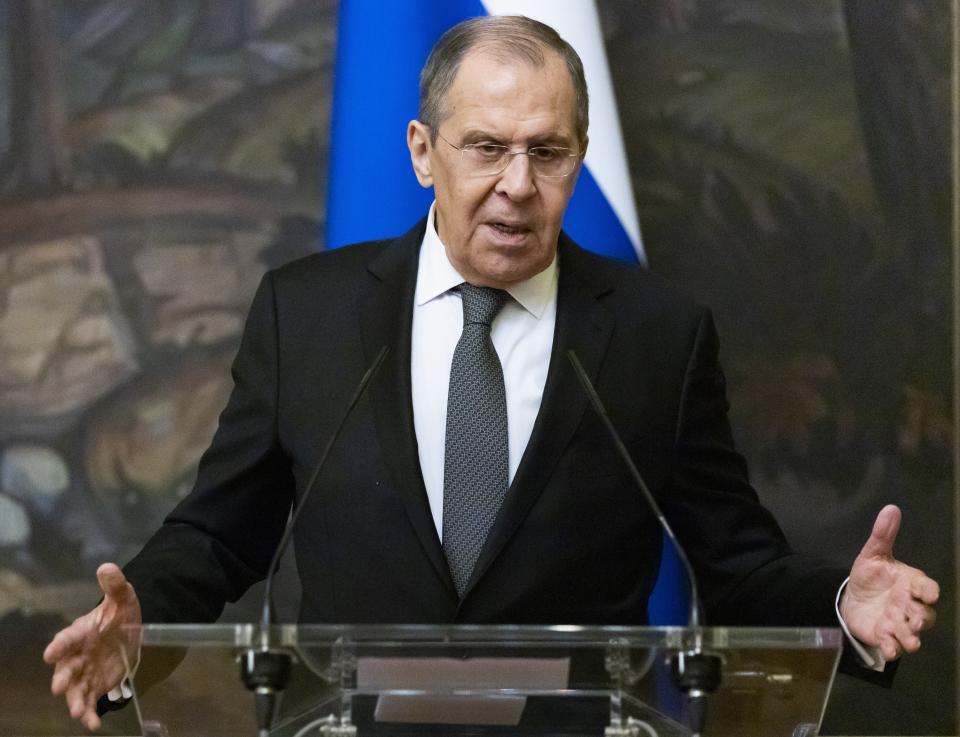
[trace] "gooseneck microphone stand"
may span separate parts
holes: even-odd
[[[309,496],[317,485],[317,481],[331,451],[338,439],[344,425],[382,364],[389,349],[384,345],[361,379],[340,420],[313,469],[306,487],[288,521],[270,564],[266,579],[260,621],[258,642],[243,652],[241,658],[241,678],[246,688],[254,693],[258,733],[260,737],[268,736],[279,706],[281,695],[289,680],[292,660],[288,652],[276,646],[271,639],[271,628],[275,620],[275,609],[273,599],[273,585],[282,555],[286,550],[292,537],[293,530]]]
[[[703,621],[701,603],[695,575],[685,551],[679,542],[644,480],[612,422],[597,392],[573,349],[568,351],[568,358],[591,404],[605,426],[634,483],[640,490],[657,518],[662,529],[674,548],[686,572],[690,589],[690,607],[688,615],[688,626],[694,631],[694,643],[688,649],[677,652],[671,659],[671,668],[675,683],[686,699],[689,725],[696,736],[703,731],[706,721],[708,696],[716,690],[721,681],[721,661],[718,656],[704,652],[702,648],[702,633]]]

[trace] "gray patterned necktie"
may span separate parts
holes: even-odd
[[[494,318],[510,297],[502,290],[475,286],[465,283],[458,287],[463,303],[463,332],[454,352],[450,375],[446,424],[442,536],[444,550],[458,595],[462,598],[481,549],[506,493],[509,473],[507,412],[502,367],[490,337],[490,327]]]

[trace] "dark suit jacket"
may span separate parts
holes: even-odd
[[[465,597],[458,601],[431,516],[419,468],[411,405],[410,336],[418,251],[425,225],[425,220],[400,239],[366,243],[296,261],[266,275],[256,295],[233,369],[235,387],[211,446],[201,461],[196,487],[125,570],[140,596],[145,621],[209,622],[264,574],[289,512],[363,372],[383,345],[391,347],[386,362],[345,428],[295,530],[296,559],[303,589],[300,619],[305,622],[514,623],[645,624],[647,600],[658,571],[662,536],[653,514],[630,479],[568,365],[567,350],[573,347],[590,374],[635,460],[686,549],[697,573],[709,624],[834,625],[833,597],[846,571],[796,555],[748,483],[745,464],[733,447],[715,331],[708,311],[686,299],[645,270],[588,254],[562,235],[557,320],[550,368],[539,415],[518,471],[484,547]]]

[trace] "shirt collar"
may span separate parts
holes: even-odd
[[[414,299],[416,306],[420,306],[444,294],[465,281],[449,261],[446,255],[446,250],[437,232],[434,219],[436,205],[434,201],[429,211],[426,228],[420,251],[416,290]],[[521,306],[538,319],[542,316],[550,302],[556,297],[558,278],[558,263],[556,255],[550,265],[539,273],[528,279],[510,286],[506,290]]]

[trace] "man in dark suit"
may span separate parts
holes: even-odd
[[[885,507],[851,572],[822,563],[795,555],[748,483],[745,465],[733,448],[716,337],[709,313],[643,270],[588,255],[559,231],[587,143],[587,99],[579,58],[550,28],[524,18],[490,18],[463,23],[441,38],[422,75],[420,119],[409,124],[408,141],[415,175],[437,195],[428,217],[402,238],[363,244],[297,261],[265,276],[254,300],[234,367],[235,388],[194,488],[124,572],[109,563],[97,572],[106,598],[96,609],[56,636],[44,655],[55,667],[52,689],[66,695],[72,716],[98,727],[94,702],[119,682],[124,670],[103,637],[125,622],[209,622],[264,574],[282,529],[363,370],[385,344],[390,350],[386,364],[347,425],[296,525],[296,557],[303,588],[301,622],[464,622],[644,624],[662,539],[655,518],[630,480],[566,364],[572,348],[586,367],[644,476],[684,544],[698,575],[708,622],[715,624],[835,624],[834,597],[851,634],[889,660],[919,647],[918,633],[933,624],[937,583],[892,557],[900,511]],[[485,317],[470,317],[475,304],[491,306]]]

